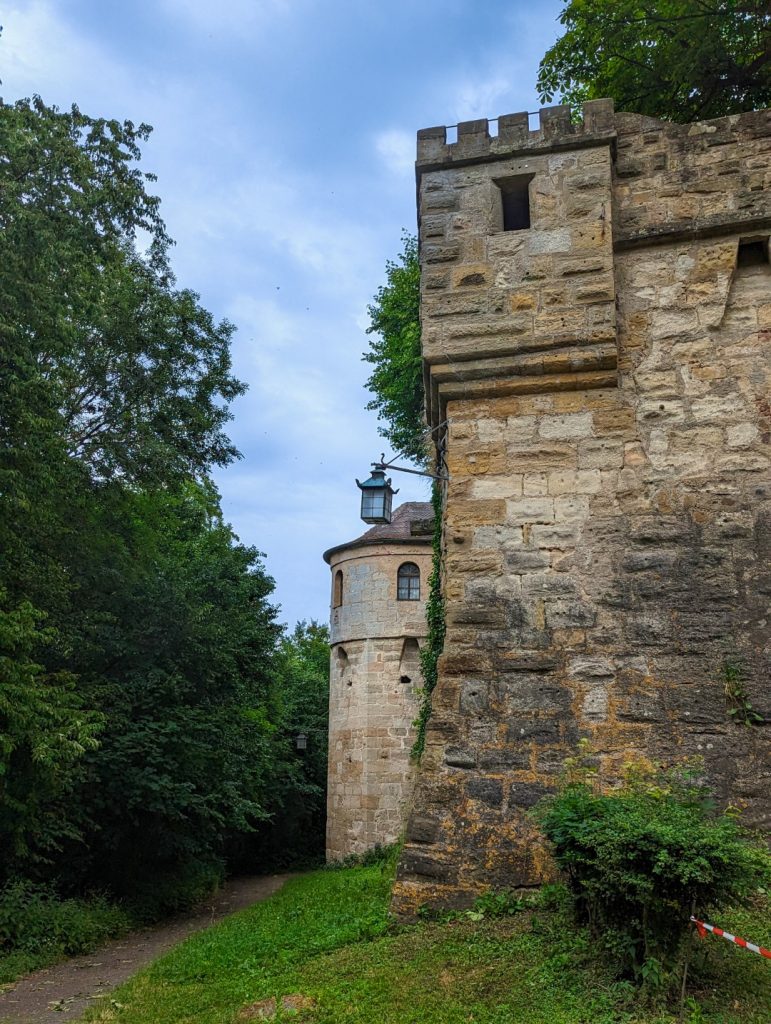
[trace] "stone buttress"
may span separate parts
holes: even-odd
[[[453,144],[442,127],[418,133],[422,335],[428,418],[442,441],[449,472],[443,526],[447,638],[394,897],[394,909],[408,917],[421,905],[463,905],[487,887],[535,884],[551,869],[527,812],[554,784],[581,737],[589,737],[602,778],[612,780],[630,756],[666,762],[700,754],[719,800],[740,807],[748,826],[771,827],[771,694],[771,265],[771,111],[759,111],[686,126],[615,112],[610,100],[585,104],[582,124],[572,124],[566,107],[541,110],[539,130],[530,131],[527,114],[499,118],[494,136],[486,120],[461,124]],[[726,693],[726,666],[739,666],[743,700]],[[744,725],[746,700],[766,722]]]

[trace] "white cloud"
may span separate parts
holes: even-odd
[[[410,175],[414,172],[415,151],[416,147],[415,134],[397,129],[380,132],[375,138],[375,144],[376,152],[383,161],[387,169],[393,174],[400,177]]]
[[[466,79],[457,86],[450,106],[459,121],[471,120],[485,117],[495,117],[508,111],[499,109],[501,103],[512,90],[512,82],[501,74],[490,77],[477,79]]]
[[[72,96],[81,94],[81,87],[86,86],[86,92],[93,92],[93,82],[99,82],[100,89],[108,93],[122,93],[127,83],[121,66],[108,60],[98,47],[71,29],[45,0],[34,0],[30,3],[13,2],[3,5],[3,32],[0,38],[0,62],[2,82],[9,99],[38,92],[46,99],[49,90],[66,81]]]

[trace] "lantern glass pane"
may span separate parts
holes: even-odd
[[[361,514],[361,519],[378,523],[385,523],[390,522],[391,514],[391,494],[390,489],[369,488],[362,491]]]

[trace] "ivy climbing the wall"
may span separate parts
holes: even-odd
[[[748,726],[764,724],[764,718],[756,711],[751,702],[746,687],[744,666],[740,660],[727,657],[723,660],[722,671],[727,708],[727,713],[734,722]]]
[[[417,730],[415,742],[412,749],[413,760],[419,760],[424,750],[427,724],[431,713],[431,697],[437,681],[438,671],[438,660],[443,650],[446,627],[445,622],[445,613],[441,582],[442,568],[442,491],[439,483],[433,483],[432,500],[434,514],[432,570],[429,579],[429,590],[426,611],[428,629],[426,642],[421,651],[421,667],[423,682],[419,712],[415,725]]]

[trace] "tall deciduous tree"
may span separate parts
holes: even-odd
[[[416,237],[404,234],[403,248],[396,261],[388,261],[386,265],[386,284],[382,285],[368,309],[370,324],[367,333],[373,335],[368,352],[362,357],[374,367],[366,385],[375,396],[366,407],[376,412],[385,425],[380,427],[380,432],[397,452],[402,452],[419,463],[425,463],[427,456],[424,414],[424,396],[421,361],[419,306],[420,271]]]
[[[300,856],[312,861],[323,857],[325,842],[329,681],[330,670],[329,633],[327,625],[302,621],[290,632],[283,636],[277,650],[276,666],[274,755],[281,768],[272,777],[268,807],[271,814],[271,824],[255,837],[256,842],[248,844],[270,863],[290,863]],[[297,737],[305,736],[305,749],[297,749]]]
[[[711,118],[771,106],[771,11],[766,0],[632,0],[568,0],[559,19],[567,31],[546,53],[539,68],[538,90],[541,100],[548,103],[557,95],[575,109],[585,100],[612,96],[619,109],[682,122]]]
[[[95,734],[104,721],[98,714],[83,710],[75,690],[75,679],[64,670],[48,674],[33,656],[34,652],[56,640],[55,634],[41,626],[42,616],[26,601],[10,611],[0,610],[0,836],[0,879],[11,864],[47,854],[72,833],[62,802],[73,786],[72,769],[86,751],[96,748]]]
[[[0,881],[29,874],[74,890],[96,884],[135,898],[139,889],[152,889],[219,868],[235,836],[253,834],[311,793],[320,806],[318,782],[307,778],[287,735],[280,631],[270,599],[273,587],[257,552],[240,544],[223,519],[208,472],[238,456],[224,429],[230,401],[245,389],[230,373],[230,324],[216,323],[191,291],[177,289],[168,263],[170,241],[137,161],[149,128],[53,109],[38,99],[0,106],[0,735]],[[292,718],[301,717],[303,694],[292,687]]]
[[[190,290],[176,291],[168,260],[169,240],[159,214],[159,201],[145,189],[152,177],[138,170],[139,144],[150,134],[148,126],[87,117],[75,107],[63,113],[37,99],[0,106],[0,330],[6,367],[21,388],[36,389],[36,403],[59,413],[58,430],[68,449],[98,479],[117,474],[128,480],[168,479],[172,475],[194,475],[230,461],[238,454],[222,429],[229,416],[227,404],[245,389],[230,373],[229,343],[233,327],[226,322],[217,325]]]
[[[169,877],[191,864],[221,861],[228,833],[252,830],[267,818],[272,799],[272,773],[279,768],[271,743],[276,729],[273,654],[281,633],[267,599],[274,588],[255,551],[239,544],[220,514],[217,495],[211,486],[189,483],[178,488],[137,491],[118,487],[103,495],[94,521],[97,533],[112,545],[109,558],[89,550],[72,565],[83,592],[70,625],[77,642],[70,661],[80,678],[80,688],[92,704],[103,709],[106,720],[97,750],[85,756],[78,823],[83,837],[76,881],[98,880],[112,890],[129,895],[154,874]]]

